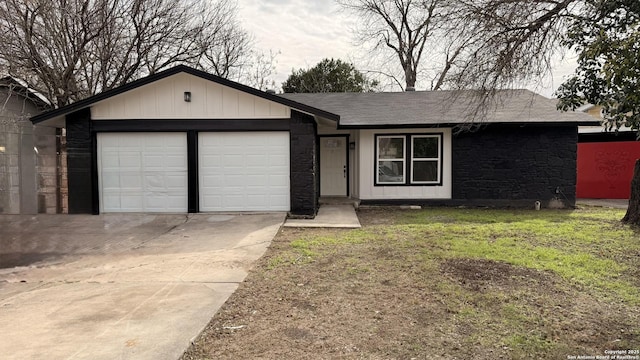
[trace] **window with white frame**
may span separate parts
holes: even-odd
[[[405,173],[406,163],[405,158],[406,153],[405,136],[377,136],[377,174],[376,183],[381,184],[402,184],[406,182]]]
[[[442,134],[396,134],[392,135],[376,135],[376,185],[440,185],[442,180]]]

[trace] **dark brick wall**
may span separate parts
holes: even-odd
[[[68,174],[68,210],[70,214],[89,214],[94,213],[94,209],[93,205],[94,197],[92,176],[93,158],[93,144],[91,130],[90,109],[85,109],[68,115],[66,119],[67,160]]]
[[[319,189],[319,167],[317,151],[317,147],[316,124],[312,116],[308,115],[292,110],[290,129],[291,175],[291,214],[301,216],[315,216],[318,207]]]
[[[507,127],[489,126],[476,132],[454,136],[452,144],[453,162],[453,202],[481,205],[514,206],[532,206],[536,200],[540,200],[543,206],[548,206],[550,200],[557,196],[568,206],[575,206],[576,163],[577,143],[577,126],[539,126]],[[555,193],[558,187],[561,193]]]

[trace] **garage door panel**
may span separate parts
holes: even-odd
[[[163,159],[160,159],[164,164],[165,167],[169,167],[174,169],[178,169],[182,172],[187,171],[187,166],[185,166],[184,159],[186,159],[182,156],[168,156]]]
[[[285,195],[270,195],[267,200],[268,200],[270,204],[281,204],[285,202],[289,203],[289,196]]]
[[[98,162],[101,211],[106,212],[187,212],[187,154],[186,133],[109,133],[107,134],[98,134]]]
[[[223,204],[226,208],[231,209],[236,209],[243,205],[244,200],[244,194],[241,194],[237,192],[235,193],[229,194],[225,194],[225,196],[223,196]]]
[[[112,188],[114,189],[121,188],[119,189],[126,190],[128,189],[140,192],[143,188],[143,182],[138,174],[123,174],[119,176],[118,186]]]
[[[271,175],[267,177],[267,185],[271,186],[272,187],[280,187],[285,188],[282,184],[289,180],[289,176],[281,175]]]
[[[117,152],[109,151],[110,152],[104,151],[102,155],[103,155],[102,164],[103,169],[112,169],[116,168],[120,166],[120,160],[117,155]]]
[[[251,198],[259,198],[261,199],[266,197],[264,194],[266,189],[265,187],[248,187],[250,188],[246,188],[245,192],[251,200]]]
[[[176,194],[172,195],[168,194],[164,196],[158,196],[154,193],[155,194],[148,194],[145,198],[145,207],[151,212],[162,212],[168,209],[171,211],[178,212],[182,210],[183,204],[183,194]]]
[[[262,193],[255,193],[257,194],[252,194],[252,196],[247,196],[247,197],[246,201],[250,204],[257,205],[263,204],[268,200],[268,196],[267,196]]]
[[[239,170],[238,172],[242,172],[244,174],[242,175],[237,175],[240,176],[245,176],[249,178],[249,180],[254,179],[260,178],[264,178],[265,176],[264,172],[259,165],[256,165],[252,166],[248,166]]]
[[[134,193],[132,192],[128,194],[126,193],[120,194],[117,204],[119,204],[119,208],[126,212],[134,212],[139,211],[138,209],[142,206],[143,202],[143,197],[138,193]]]
[[[145,169],[150,170],[162,170],[165,166],[165,161],[169,161],[171,159],[169,156],[165,156],[154,154],[143,154],[143,162],[145,165]]]
[[[105,190],[109,190],[113,191],[119,189],[141,189],[142,185],[142,182],[138,175],[130,174],[119,174],[114,171],[107,173],[103,172],[101,178],[101,188]]]
[[[106,208],[113,208],[120,207],[120,197],[119,195],[115,195],[103,194],[102,197],[102,205]]]
[[[266,155],[262,154],[250,154],[246,156],[245,161],[245,165],[249,167],[258,166],[262,165],[263,164],[268,161],[268,157]]]
[[[216,184],[221,182],[223,178],[222,175],[213,174],[209,175],[203,175],[201,172],[200,180],[201,182],[200,187],[203,188],[209,188],[212,186],[209,184]]]
[[[287,156],[282,156],[277,158],[272,156],[269,160],[268,158],[267,166],[274,167],[281,167],[287,169],[289,169],[289,157]]]
[[[233,169],[234,168],[241,168],[243,165],[243,158],[241,155],[233,154],[226,154],[221,160],[221,165],[227,168]],[[223,151],[222,149],[218,149],[219,151]]]
[[[248,187],[257,187],[266,188],[268,187],[264,185],[267,185],[269,181],[270,176],[263,174],[265,173],[260,173],[260,171],[254,168],[252,169],[248,169],[246,177],[246,179],[248,183]]]
[[[167,175],[165,178],[165,185],[167,189],[179,191],[182,193],[185,186],[186,186],[184,182],[184,176],[181,174],[177,174],[173,175]]]
[[[119,144],[119,139],[112,137],[106,137],[101,135],[103,134],[98,134],[97,138],[100,138],[99,143],[100,141],[99,147],[100,147],[104,149],[113,148],[117,148]]]
[[[273,164],[272,162],[268,162],[264,164],[266,167],[274,170],[268,175],[271,176],[282,176],[286,175],[288,178],[289,174],[284,174],[285,171],[289,171],[289,164],[283,165],[280,162],[280,165],[276,164]]]
[[[185,158],[181,156],[180,157],[172,156],[145,156],[142,162],[146,171],[156,171],[160,172],[164,171],[171,172],[178,172],[182,173],[188,170],[184,163]]]
[[[200,203],[200,208],[202,209],[214,207],[217,203],[218,204],[222,203],[222,196],[220,195],[207,195],[205,196],[201,196]]]
[[[148,195],[152,195],[154,192],[157,196],[161,196],[162,191],[167,188],[167,184],[166,177],[162,174],[150,174],[144,176],[144,190],[150,191],[152,192],[148,192]]]
[[[144,139],[144,145],[146,149],[153,150],[160,150],[164,148],[166,146],[176,145],[176,143],[174,139],[164,139],[160,137],[148,137]]]
[[[201,156],[199,160],[201,162],[203,162],[208,164],[215,163],[221,164],[221,160],[218,157],[208,156],[203,158]],[[201,168],[198,173],[205,174],[216,174],[217,169],[205,168]]]
[[[102,179],[102,188],[104,189],[119,188],[120,186],[120,178],[118,174],[103,174]]]
[[[167,174],[157,171],[152,172],[154,173],[149,173],[145,174],[144,179],[144,183],[146,187],[153,187],[165,189],[169,189],[172,188],[182,190],[184,186],[184,177],[183,173],[173,173]]]
[[[289,171],[289,132],[246,132],[244,133],[199,133],[199,161],[200,205],[201,211],[289,211],[290,176]]]

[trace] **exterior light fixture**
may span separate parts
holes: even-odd
[[[184,94],[184,101],[187,102],[191,102],[191,92],[187,91],[185,91]]]

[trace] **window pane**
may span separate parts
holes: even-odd
[[[403,161],[380,161],[378,168],[378,182],[385,183],[404,183],[404,176]]]
[[[439,137],[413,137],[413,158],[438,158],[439,146],[438,147]]]
[[[393,138],[379,137],[378,142],[379,159],[404,159],[404,138]]]
[[[412,182],[433,182],[438,181],[438,161],[413,161]]]

